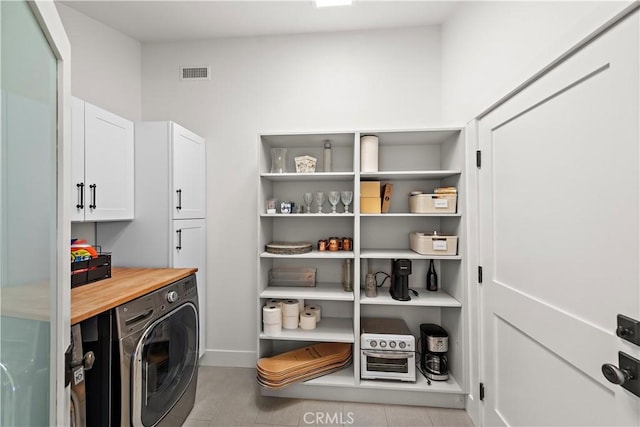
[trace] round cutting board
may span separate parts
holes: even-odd
[[[312,251],[312,244],[308,242],[271,242],[266,245],[266,252],[276,254],[289,255],[296,254],[300,254],[307,253]]]

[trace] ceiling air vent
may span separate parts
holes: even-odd
[[[197,80],[210,80],[210,66],[189,66],[187,67],[180,67],[181,80],[188,80],[192,81]]]

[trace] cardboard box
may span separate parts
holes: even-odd
[[[381,189],[379,181],[362,181],[360,184],[360,198],[380,198],[381,193],[380,190]]]
[[[381,213],[381,197],[360,197],[360,213],[364,213],[377,214]]]
[[[393,188],[393,184],[385,184],[383,188],[382,196],[382,200],[381,213],[388,213],[390,208],[390,200]]]

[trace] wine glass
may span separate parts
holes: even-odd
[[[313,193],[309,192],[305,193],[304,194],[304,202],[306,206],[306,211],[307,213],[311,213],[311,206],[313,199]]]
[[[344,213],[349,213],[349,206],[351,203],[353,199],[353,192],[351,191],[342,191],[340,194],[340,198],[342,202],[344,205]]]
[[[316,195],[316,201],[318,209],[318,213],[322,213],[322,206],[325,200],[325,197],[324,192],[316,192],[315,197]]]
[[[340,193],[337,191],[330,191],[328,194],[328,200],[332,207],[332,213],[336,213],[337,204],[340,202]]]

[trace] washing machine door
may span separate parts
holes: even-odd
[[[133,360],[131,381],[132,385],[131,403],[132,425],[152,426],[158,423],[171,409],[182,396],[192,380],[197,369],[198,347],[198,316],[196,307],[192,303],[187,303],[155,321],[146,329],[138,343]]]

